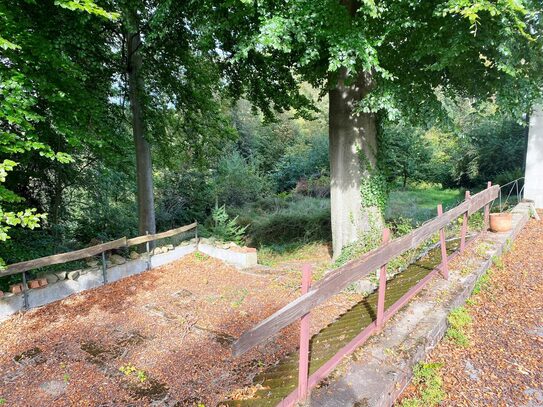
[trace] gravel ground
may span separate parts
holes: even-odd
[[[531,220],[519,235],[511,251],[506,254],[492,267],[489,285],[479,293],[472,297],[473,302],[467,308],[473,320],[468,332],[470,346],[463,348],[445,339],[434,349],[428,361],[442,364],[440,371],[446,396],[441,406],[523,406],[528,407],[543,406],[543,222]],[[402,394],[402,399],[418,395],[419,389],[412,385]]]
[[[287,270],[259,273],[243,273],[219,261],[200,254],[195,254],[160,268],[107,285],[25,313],[16,314],[0,326],[0,397],[6,406],[135,406],[145,405],[178,406],[214,405],[231,391],[250,384],[253,376],[295,348],[298,338],[298,327],[294,324],[273,341],[257,348],[240,358],[231,357],[230,344],[234,338],[299,295],[300,269],[294,265]],[[316,310],[312,318],[312,328],[315,332],[360,299],[354,295],[343,295]]]

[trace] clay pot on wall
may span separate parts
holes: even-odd
[[[512,213],[490,213],[490,230],[493,232],[506,232],[512,229]]]
[[[28,282],[28,288],[31,289],[35,289],[40,287],[39,280],[31,280],[29,281]]]
[[[21,283],[17,283],[19,284],[14,284],[10,286],[10,292],[14,294],[18,294],[22,292],[23,291],[23,287]]]

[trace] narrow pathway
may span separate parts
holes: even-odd
[[[445,338],[435,349],[427,362],[440,364],[439,374],[443,382],[444,398],[439,406],[504,406],[527,407],[543,406],[543,222],[531,220],[516,239],[512,250],[498,259],[490,270],[489,279],[478,294],[473,295],[466,308],[473,321],[467,329],[469,344],[464,348]],[[423,387],[411,385],[404,393],[397,405],[412,405],[413,399],[420,398]]]

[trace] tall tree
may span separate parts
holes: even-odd
[[[215,17],[215,31],[233,94],[247,94],[248,98],[266,114],[291,107],[304,115],[312,104],[299,93],[299,83],[304,80],[330,95],[329,121],[334,255],[371,227],[379,227],[381,219],[377,208],[383,206],[382,178],[377,164],[376,119],[379,114],[394,118],[401,114],[423,121],[444,113],[436,91],[451,95],[477,98],[480,102],[494,98],[501,107],[518,115],[526,110],[541,94],[542,72],[542,45],[539,1],[493,2],[486,0],[413,1],[405,0],[390,2],[347,0],[305,0],[293,2],[247,1],[214,3],[207,11]]]
[[[156,230],[154,200],[151,147],[145,135],[144,111],[143,107],[144,99],[144,82],[142,74],[142,64],[141,49],[142,45],[141,34],[141,27],[135,2],[129,2],[122,12],[125,19],[126,68],[128,79],[128,90],[131,114],[131,120],[135,149],[136,165],[138,220],[138,227],[140,235],[147,233],[154,234]]]
[[[102,128],[99,123],[106,121],[107,109],[102,109],[107,98],[110,85],[109,68],[96,60],[106,60],[111,54],[100,20],[91,14],[111,19],[117,17],[88,0],[81,2],[59,0],[43,2],[38,5],[27,1],[0,1],[0,100],[0,182],[6,182],[6,187],[0,187],[0,240],[7,240],[10,226],[21,225],[32,228],[37,226],[46,216],[36,214],[37,210],[50,209],[50,219],[54,221],[62,203],[62,191],[68,178],[63,166],[74,159],[69,154],[82,145],[90,146],[95,136],[99,140]],[[28,209],[27,203],[36,204],[35,199],[42,190],[40,185],[49,188],[48,204]],[[33,170],[37,163],[45,163],[40,172]],[[7,171],[14,172],[6,178]],[[19,176],[24,172],[28,173],[25,177]]]
[[[156,231],[153,184],[152,148],[156,150],[164,163],[179,165],[181,161],[200,162],[218,150],[222,140],[231,137],[233,133],[223,113],[219,94],[221,87],[219,74],[209,52],[214,46],[204,34],[206,21],[198,18],[198,4],[191,2],[166,2],[150,0],[118,0],[117,5],[121,13],[121,25],[113,29],[119,41],[120,56],[124,71],[119,72],[122,82],[122,96],[127,96],[130,104],[130,117],[135,147],[137,184],[137,197],[140,234]]]

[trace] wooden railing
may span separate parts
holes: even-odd
[[[177,235],[191,230],[197,228],[197,221],[191,224],[164,232],[156,234],[150,234],[128,239],[125,236],[119,239],[78,250],[49,256],[27,261],[25,261],[9,265],[2,271],[0,271],[0,277],[8,276],[51,265],[60,264],[91,257],[105,252],[111,250],[137,245]]]
[[[421,290],[424,285],[440,270],[444,278],[448,278],[448,258],[446,250],[444,228],[451,222],[460,217],[463,218],[460,248],[464,249],[469,215],[485,207],[485,224],[488,224],[489,204],[499,196],[499,186],[492,186],[489,182],[487,189],[472,196],[467,192],[465,201],[443,214],[441,205],[438,205],[438,216],[406,235],[388,242],[388,229],[383,235],[383,244],[379,247],[337,269],[330,272],[321,280],[310,288],[310,271],[304,266],[302,285],[302,295],[241,335],[233,345],[233,356],[240,356],[255,346],[271,338],[284,328],[294,322],[301,319],[299,371],[299,384],[297,389],[278,405],[283,406],[293,406],[298,400],[306,398],[309,389],[313,387],[330,373],[346,354],[350,353],[359,346],[374,332],[379,331],[387,320]],[[315,372],[308,377],[309,325],[307,317],[313,309],[354,282],[359,280],[380,268],[380,280],[376,320],[367,327],[333,357]],[[385,311],[384,307],[386,283],[386,264],[396,257],[411,249],[415,248],[439,231],[442,261],[440,266],[431,272],[394,304]]]

